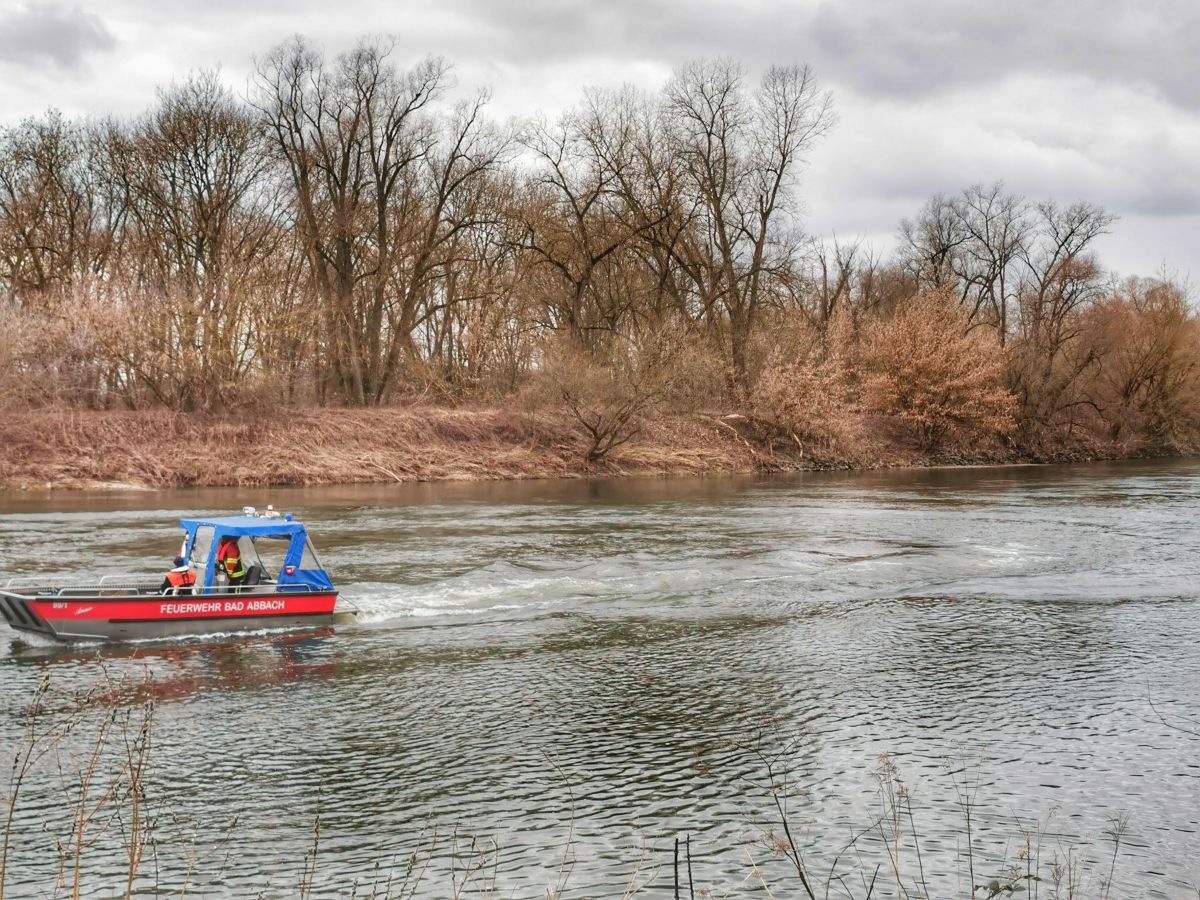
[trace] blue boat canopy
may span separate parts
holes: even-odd
[[[200,587],[204,590],[218,589],[218,577],[221,573],[217,560],[218,549],[225,539],[237,539],[244,564],[261,566],[266,576],[281,588],[292,585],[294,589],[334,590],[332,581],[318,561],[303,523],[284,517],[242,515],[227,517],[180,519],[180,525],[186,533],[182,554],[196,567]],[[260,539],[272,542],[286,540],[287,545],[280,559],[278,553],[273,553],[275,566],[262,557],[257,543]]]
[[[200,526],[213,526],[221,535],[236,536],[280,536],[306,533],[302,523],[281,518],[269,518],[253,516],[234,516],[203,519],[184,519],[180,521],[181,526],[191,534]]]

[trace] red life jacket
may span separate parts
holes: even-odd
[[[170,586],[173,588],[187,587],[195,584],[196,578],[196,574],[189,569],[182,571],[172,570],[168,572],[166,578]]]

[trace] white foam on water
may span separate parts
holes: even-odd
[[[59,647],[63,645],[60,642],[50,636],[34,632],[18,631],[12,630],[9,634],[10,642],[19,642],[34,648],[44,648]]]
[[[643,564],[599,562],[568,572],[539,571],[498,563],[442,581],[408,586],[382,582],[359,582],[345,587],[341,595],[359,611],[359,623],[376,624],[399,618],[499,614],[526,611],[538,611],[576,603],[585,604],[638,597],[656,599],[729,581],[721,574],[692,567],[666,568],[661,561],[650,560]]]
[[[1052,563],[1061,560],[1060,556],[1043,551],[1022,543],[1010,542],[1000,546],[981,544],[968,544],[963,548],[966,552],[975,554],[979,557],[976,561],[977,565],[987,568],[1005,568]]]

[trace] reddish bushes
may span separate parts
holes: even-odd
[[[969,330],[968,314],[947,291],[932,291],[903,302],[892,316],[872,323],[865,331],[861,351],[862,393],[864,408],[881,418],[889,419],[915,436],[921,451],[934,452],[950,442],[974,447],[1013,432],[1016,400],[1004,385],[1005,355],[991,331]]]
[[[1015,399],[1005,386],[1005,354],[989,333],[969,330],[966,313],[946,291],[930,291],[901,302],[891,314],[871,317],[855,329],[845,317],[835,321],[818,344],[798,361],[778,360],[764,371],[756,393],[757,412],[821,454],[861,463],[912,447],[924,454],[935,454],[949,447],[968,453],[994,449],[998,438],[1010,434],[1014,427]]]

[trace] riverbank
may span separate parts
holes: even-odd
[[[881,445],[850,460],[787,440],[768,440],[742,416],[668,415],[643,422],[635,436],[597,463],[585,460],[586,444],[575,421],[565,412],[499,408],[410,407],[368,410],[316,409],[235,418],[156,411],[94,411],[41,410],[6,413],[0,445],[0,489],[14,490],[212,486],[273,486],[465,480],[601,477],[628,475],[687,475],[855,468],[1040,462],[998,447],[988,452],[926,456],[902,447]],[[1059,462],[1123,455],[1090,451],[1064,454]]]

